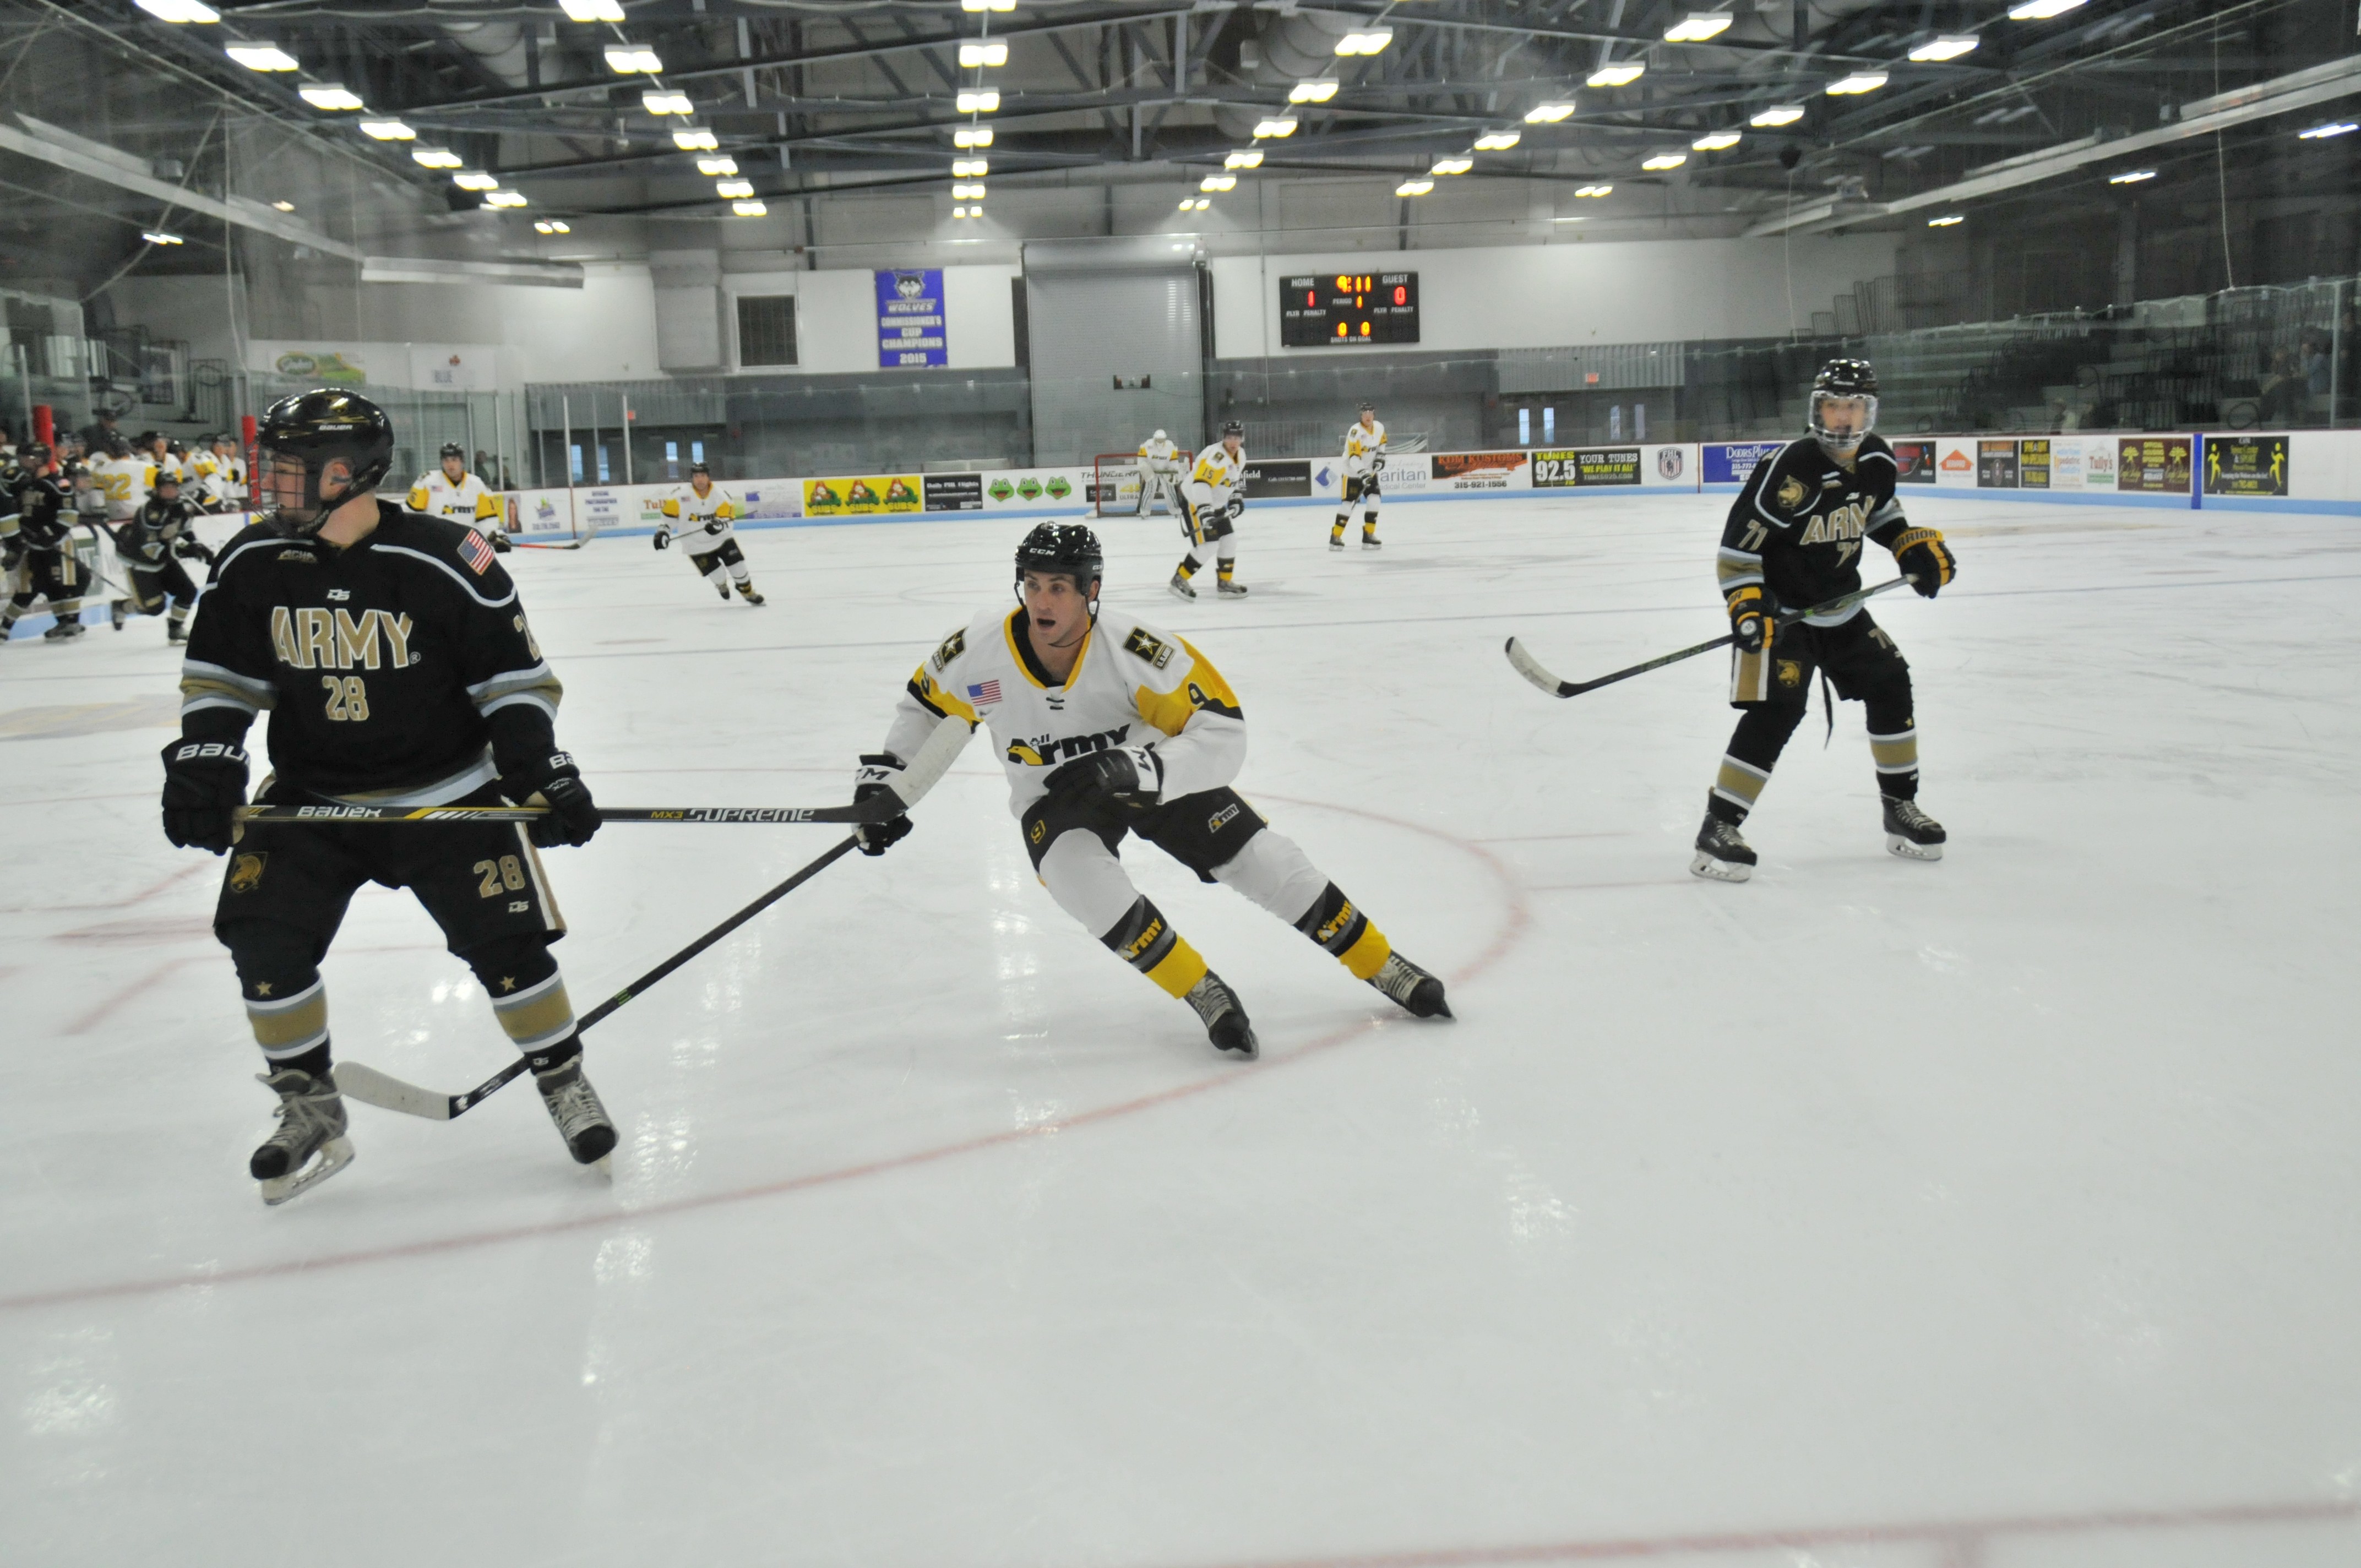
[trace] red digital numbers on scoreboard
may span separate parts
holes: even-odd
[[[1282,345],[1295,347],[1414,344],[1420,341],[1416,272],[1289,277],[1282,280],[1279,302]]]

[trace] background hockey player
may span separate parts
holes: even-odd
[[[151,490],[156,476],[168,471],[185,481],[187,477],[185,464],[167,434],[152,431],[142,433],[137,444],[140,451],[135,455],[142,457],[148,468],[147,482]]]
[[[228,432],[212,435],[204,451],[196,457],[192,466],[194,492],[191,499],[214,514],[246,510],[247,488],[244,459],[236,448],[235,439]]]
[[[438,468],[420,476],[408,494],[410,510],[468,525],[487,535],[496,552],[507,553],[511,547],[501,524],[500,499],[478,477],[467,469],[464,447],[448,442],[440,448]]]
[[[7,537],[0,544],[21,553],[13,593],[0,613],[0,644],[5,643],[15,624],[38,598],[46,598],[57,623],[42,634],[47,641],[66,641],[84,633],[80,618],[87,575],[74,550],[75,514],[57,476],[55,460],[47,446],[35,443],[23,450],[15,496],[16,516],[0,524]]]
[[[126,570],[124,586],[129,589],[128,597],[115,599],[110,606],[113,627],[121,631],[130,615],[153,616],[169,610],[167,640],[170,644],[186,641],[186,621],[198,598],[197,589],[180,562],[192,557],[210,565],[215,556],[195,535],[192,524],[203,510],[180,496],[181,483],[175,476],[166,472],[158,477],[154,494],[115,533],[115,542]]]
[[[663,521],[656,530],[653,545],[659,551],[666,549],[676,535],[690,564],[727,602],[732,580],[748,604],[760,606],[766,600],[752,585],[751,573],[734,536],[733,524],[738,506],[731,493],[713,484],[708,465],[700,462],[692,466],[689,483],[675,489],[662,504]]]
[[[1947,834],[1917,804],[1917,739],[1908,666],[1891,639],[1862,606],[1781,626],[1775,615],[1844,596],[1861,588],[1858,561],[1866,539],[1886,547],[1919,594],[1931,598],[1954,577],[1955,563],[1938,530],[1911,527],[1895,495],[1897,468],[1891,447],[1872,434],[1878,379],[1867,361],[1839,358],[1819,370],[1810,397],[1810,433],[1757,466],[1730,511],[1717,562],[1718,581],[1735,632],[1730,703],[1742,710],[1709,796],[1691,869],[1701,877],[1747,881],[1758,858],[1738,830],[1766,785],[1781,751],[1806,710],[1816,668],[1842,698],[1864,702],[1889,850],[1906,858],[1938,860]]]
[[[1244,597],[1247,587],[1235,581],[1235,520],[1243,510],[1243,423],[1234,421],[1224,423],[1220,439],[1198,454],[1189,477],[1180,487],[1182,529],[1190,546],[1168,587],[1176,597],[1192,601],[1199,596],[1190,581],[1202,565],[1199,552],[1212,547],[1217,557],[1217,591],[1223,597]]]
[[[109,522],[118,524],[128,521],[143,506],[152,490],[151,464],[148,456],[134,451],[128,440],[117,434],[87,460],[86,466],[106,496]]]
[[[280,1202],[349,1162],[345,1108],[332,1076],[327,1003],[318,970],[355,891],[367,882],[410,889],[483,984],[500,1025],[533,1069],[545,1106],[576,1160],[590,1164],[611,1150],[616,1134],[581,1067],[581,1042],[550,945],[565,931],[534,846],[587,843],[601,820],[572,758],[555,747],[553,718],[562,688],[539,652],[514,588],[479,532],[404,510],[373,494],[392,460],[393,431],[381,409],[353,393],[324,388],[275,402],[263,419],[258,471],[273,510],[225,545],[193,625],[182,674],[181,737],[164,748],[163,828],[172,843],[230,854],[216,907],[214,932],[232,955],[281,1124],[249,1161],[267,1202]],[[253,718],[267,709],[271,775],[259,798],[277,804],[546,804],[552,810],[528,831],[518,825],[235,824],[249,773],[243,741]]]
[[[1093,531],[1077,523],[1036,526],[1016,552],[1017,608],[985,611],[951,633],[911,676],[881,753],[862,758],[855,801],[891,786],[939,722],[989,727],[1011,785],[1011,806],[1037,873],[1053,898],[1114,952],[1197,1013],[1216,1048],[1245,1058],[1258,1054],[1250,1023],[1236,996],[1130,881],[1116,855],[1125,836],[1135,832],[1207,880],[1224,883],[1297,928],[1359,977],[1418,1016],[1449,1016],[1442,981],[1402,958],[1358,908],[1231,787],[1246,755],[1246,726],[1235,696],[1218,671],[1187,641],[1099,604],[1104,556]],[[907,816],[859,830],[865,853],[880,854],[911,829]]]
[[[1174,492],[1180,477],[1182,453],[1163,429],[1158,429],[1137,451],[1140,461],[1140,488],[1137,515],[1147,515],[1152,503],[1161,502],[1170,511],[1179,512]]]
[[[1366,550],[1382,547],[1376,532],[1387,439],[1384,425],[1376,420],[1373,404],[1360,403],[1356,422],[1347,426],[1342,450],[1343,498],[1332,527],[1330,548],[1337,552],[1345,549],[1345,533],[1352,509],[1358,502],[1364,509],[1362,544]]]

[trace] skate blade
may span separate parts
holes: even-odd
[[[1897,857],[1927,861],[1938,861],[1943,858],[1943,846],[1939,844],[1919,844],[1901,835],[1888,833],[1886,842],[1889,851]]]
[[[1702,851],[1695,853],[1689,869],[1692,873],[1702,878],[1741,883],[1751,879],[1753,868],[1743,863],[1724,861]]]
[[[283,1177],[263,1179],[260,1184],[261,1196],[266,1205],[278,1207],[335,1174],[352,1162],[355,1153],[347,1137],[336,1137],[323,1144],[311,1161],[299,1170]]]

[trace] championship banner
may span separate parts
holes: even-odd
[[[803,482],[803,509],[806,518],[819,519],[832,517],[919,512],[922,509],[922,477],[917,475],[871,476],[807,480]]]
[[[2137,438],[2125,437],[2117,439],[2117,490],[2188,495],[2192,486],[2192,439],[2189,434]]]
[[[874,271],[879,368],[941,367],[947,364],[947,334],[942,269],[879,269]]]
[[[2289,496],[2290,466],[2288,435],[2238,436],[2208,434],[2204,441],[2204,494],[2232,497]]]
[[[1534,488],[1603,486],[1639,486],[1642,482],[1642,450],[1636,446],[1597,449],[1543,450],[1532,453],[1531,463],[1531,484]]]

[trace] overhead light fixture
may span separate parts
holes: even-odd
[[[1652,171],[1664,171],[1683,166],[1687,160],[1687,155],[1682,152],[1667,150],[1653,155],[1642,163],[1642,170]]]
[[[1268,138],[1283,138],[1293,136],[1298,126],[1298,121],[1292,115],[1263,119],[1256,125],[1253,135],[1257,139]]]
[[[2316,126],[2299,133],[2299,139],[2323,140],[2345,135],[2361,128],[2361,123],[2337,121]]]
[[[1639,80],[1645,73],[1646,64],[1641,61],[1628,61],[1604,66],[1593,71],[1587,79],[1587,85],[1594,87],[1620,87]]]
[[[1290,104],[1314,103],[1318,104],[1329,102],[1338,91],[1339,83],[1332,79],[1314,79],[1297,82],[1290,90],[1289,100]]]
[[[711,151],[718,149],[718,139],[711,130],[699,127],[677,127],[671,134],[676,148],[693,151]]]
[[[1377,55],[1388,47],[1393,36],[1391,27],[1378,27],[1361,32],[1349,32],[1338,38],[1334,46],[1334,54],[1345,57]]]
[[[958,62],[961,69],[995,68],[1005,66],[1009,48],[1005,41],[968,41],[959,45]]]
[[[1555,124],[1575,114],[1576,104],[1565,102],[1553,102],[1538,104],[1525,115],[1524,119],[1527,124]]]
[[[1199,188],[1201,192],[1225,192],[1235,189],[1238,178],[1234,174],[1208,174],[1201,180]]]
[[[1001,13],[1012,12],[1016,8],[1015,0],[961,0],[961,11],[971,13],[982,13],[985,12]]]
[[[364,108],[364,101],[339,83],[308,83],[298,88],[299,96],[313,107],[324,111],[356,111]]]
[[[2157,171],[2151,169],[2142,169],[2124,171],[2108,177],[2108,183],[2115,185],[2128,185],[2145,181],[2155,178]]]
[[[1178,210],[1181,212],[1191,211],[1195,205],[1194,199],[1184,196],[1178,204]]]
[[[1404,181],[1397,186],[1394,193],[1399,197],[1414,197],[1431,192],[1433,188],[1433,180],[1427,178],[1414,178]]]
[[[960,91],[956,96],[956,111],[962,114],[988,113],[996,112],[1000,105],[1001,94],[995,90]]]
[[[1472,146],[1479,151],[1499,151],[1508,150],[1519,145],[1521,138],[1521,133],[1514,130],[1499,130],[1486,133],[1477,137]]]
[[[164,22],[173,24],[215,24],[220,19],[217,12],[199,0],[136,0],[138,7]]]
[[[269,203],[271,207],[283,213],[291,213],[296,210],[294,203],[282,199],[273,201]]]
[[[371,138],[385,141],[414,140],[416,137],[415,129],[397,119],[393,120],[365,120],[358,123],[357,128]]]
[[[271,42],[248,41],[224,47],[225,55],[236,62],[248,69],[267,72],[290,71],[299,69],[299,60]]]
[[[489,206],[499,208],[521,208],[529,204],[524,193],[516,191],[497,189],[485,193],[484,203]]]
[[[1805,117],[1806,110],[1803,104],[1779,104],[1763,109],[1750,119],[1749,124],[1754,127],[1770,128],[1790,125]]]
[[[1730,27],[1733,18],[1726,13],[1691,13],[1682,21],[1668,28],[1663,35],[1666,42],[1700,42],[1713,38]]]
[[[1964,214],[1948,214],[1928,219],[1927,227],[1946,227],[1955,225],[1964,222]]]
[[[1474,159],[1464,156],[1451,156],[1435,159],[1429,171],[1429,175],[1455,175],[1466,172],[1473,168]]]
[[[2022,0],[2022,3],[2011,6],[2007,14],[2011,20],[2037,20],[2052,18],[2081,7],[2088,0]]]
[[[568,19],[579,23],[603,22],[620,23],[626,19],[619,0],[559,0],[561,8]]]
[[[762,200],[739,200],[732,203],[732,214],[741,217],[759,217],[766,214],[767,207]]]
[[[461,189],[477,192],[489,192],[499,187],[499,177],[485,171],[476,170],[463,170],[453,175],[453,183]]]
[[[981,159],[957,159],[953,161],[950,172],[955,179],[979,179],[987,175],[989,170],[988,160]]]
[[[952,187],[951,193],[955,200],[982,200],[986,194],[986,187],[982,184],[956,184]]]
[[[1239,169],[1252,170],[1259,167],[1264,160],[1264,153],[1258,148],[1232,150],[1225,156],[1224,168],[1233,170]]]
[[[1824,91],[1828,95],[1861,95],[1879,90],[1888,82],[1888,73],[1883,71],[1863,71],[1854,72],[1828,84]]]
[[[686,115],[694,113],[695,105],[686,93],[650,91],[642,93],[642,104],[647,113],[660,116],[675,115]]]
[[[696,161],[699,174],[710,177],[732,176],[738,173],[738,168],[733,157],[723,156],[712,158],[700,158]]]
[[[1187,203],[1191,210],[1200,212],[1209,209],[1211,203],[1210,198],[1201,196],[1191,203]]]
[[[1910,50],[1907,59],[1919,62],[1944,61],[1959,58],[1974,51],[1981,45],[1978,35],[1944,35],[1921,44]]]
[[[1579,187],[1575,193],[1577,198],[1600,198],[1610,194],[1614,188],[1611,184],[1595,184]]]
[[[965,206],[955,206],[950,215],[955,219],[965,219],[971,216],[971,210]]]
[[[726,198],[751,198],[754,193],[752,182],[745,180],[724,179],[717,182],[717,194]]]
[[[544,235],[570,233],[570,226],[562,220],[537,220],[533,226],[537,232]]]
[[[952,139],[955,147],[964,148],[990,148],[994,141],[994,132],[990,126],[979,126],[961,127],[954,131]]]
[[[423,167],[440,170],[460,168],[464,160],[455,152],[448,148],[429,145],[421,145],[413,148],[412,154],[413,161]]]
[[[660,73],[664,69],[662,60],[655,50],[645,46],[628,43],[609,44],[603,50],[605,59],[611,71],[620,74],[645,73],[652,74]]]
[[[1694,151],[1714,151],[1724,150],[1740,144],[1742,138],[1741,133],[1726,130],[1710,133],[1695,139],[1691,145]]]
[[[142,238],[150,245],[162,246],[181,246],[186,242],[183,237],[166,231],[153,230],[142,232]]]

